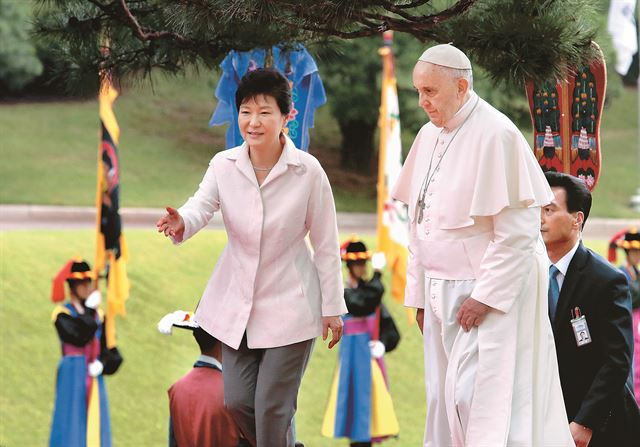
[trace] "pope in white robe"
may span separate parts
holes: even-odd
[[[547,313],[548,261],[540,235],[540,208],[552,200],[553,195],[523,135],[511,121],[472,91],[471,65],[464,53],[450,45],[438,45],[425,51],[414,69],[413,78],[420,104],[431,120],[417,134],[392,195],[409,206],[410,247],[405,305],[417,309],[416,319],[423,330],[427,411],[424,447],[573,446],[564,406],[552,332]]]

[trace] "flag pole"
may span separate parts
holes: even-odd
[[[391,48],[393,41],[393,31],[388,30],[383,33],[383,46],[379,48],[378,52],[382,59],[383,71],[381,86],[381,103],[379,111],[379,120],[378,125],[380,130],[379,139],[378,169],[377,190],[377,249],[384,252],[388,251],[389,232],[383,221],[384,217],[384,209],[389,193],[387,183],[386,167],[387,143],[389,137],[388,132],[389,125],[388,121],[388,103],[386,94],[389,82],[396,77],[394,75],[393,56]]]
[[[119,94],[112,84],[110,73],[103,71],[100,74],[99,109],[100,129],[97,166],[96,207],[96,251],[95,268],[98,274],[104,270],[106,278],[106,313],[105,332],[107,348],[111,349],[117,345],[115,320],[117,315],[125,315],[125,303],[129,293],[129,285],[126,269],[126,262],[128,258],[128,251],[122,229],[119,211],[119,198],[120,166],[118,152],[120,129],[113,110],[113,104]],[[107,43],[102,49],[103,54],[109,52]]]
[[[377,248],[385,254],[390,275],[390,290],[392,298],[399,303],[403,303],[406,281],[408,248],[408,220],[405,206],[393,200],[390,194],[390,190],[400,174],[402,163],[402,156],[400,126],[399,110],[393,53],[392,51],[393,35],[392,31],[388,31],[383,34],[383,45],[378,51],[382,59],[383,73],[381,85],[381,105],[378,125],[380,130],[379,159],[377,189]],[[408,312],[409,321],[413,321],[412,315]]]

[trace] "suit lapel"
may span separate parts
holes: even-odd
[[[569,310],[572,304],[577,298],[574,292],[580,281],[583,279],[581,273],[585,266],[588,258],[588,252],[581,241],[569,265],[559,296],[554,323],[554,332],[559,329],[562,324],[567,321],[566,319],[569,315]]]
[[[263,188],[268,184],[272,182],[277,178],[284,174],[288,170],[288,166],[285,159],[284,154],[284,150],[283,153],[276,164],[274,165],[273,169],[269,172],[267,176],[261,185],[261,188]]]
[[[248,147],[245,142],[242,147],[235,162],[237,169],[253,184],[257,187],[258,185],[257,179],[252,166],[251,161],[249,157]]]
[[[290,165],[295,166],[300,166],[298,151],[293,142],[285,135],[285,142],[282,153],[278,161],[265,179],[260,188],[262,188],[287,172]]]

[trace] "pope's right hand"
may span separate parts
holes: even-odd
[[[182,241],[185,228],[184,220],[177,210],[171,207],[166,207],[167,214],[166,214],[156,223],[157,231],[162,232],[168,237],[171,236],[177,241]]]

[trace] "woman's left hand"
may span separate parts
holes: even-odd
[[[338,343],[341,338],[343,331],[343,322],[340,316],[331,316],[322,318],[323,326],[323,340],[327,340],[329,328],[331,330],[332,336],[331,340],[329,343],[328,348],[330,349]]]

